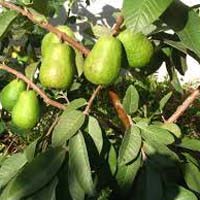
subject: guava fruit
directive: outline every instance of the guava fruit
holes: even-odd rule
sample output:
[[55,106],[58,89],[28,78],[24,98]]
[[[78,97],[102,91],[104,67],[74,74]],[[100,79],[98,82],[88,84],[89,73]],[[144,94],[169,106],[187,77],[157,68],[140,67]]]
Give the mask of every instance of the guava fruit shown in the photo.
[[11,111],[16,103],[21,93],[22,92],[26,89],[26,85],[22,80],[14,79],[9,84],[4,87],[0,94],[0,100],[3,108],[7,110],[7,111]]
[[154,50],[153,46],[151,42],[143,33],[139,32],[134,32],[130,30],[124,30],[126,31],[122,31],[118,36],[118,38],[122,43],[127,57],[128,63],[130,67],[134,67],[139,68],[144,67],[150,62],[154,52]]
[[70,87],[73,80],[75,68],[75,58],[74,51],[71,47],[66,44],[59,43],[57,44],[51,44],[49,48],[46,51],[46,56],[43,57],[42,63],[40,69],[40,73],[39,77],[40,81],[43,86],[48,88],[63,89],[67,89]]
[[87,57],[84,64],[84,74],[87,80],[92,83],[94,84],[101,85],[109,85],[113,83],[119,75],[121,65],[122,53],[122,46],[120,41],[112,36],[101,36],[96,43]]
[[36,124],[39,119],[40,112],[40,108],[38,99],[36,94],[34,91],[30,90],[31,91],[23,91],[20,95],[12,111],[12,122],[18,127],[22,129],[32,129]]
[[[61,43],[60,38],[59,40],[58,36],[51,32],[49,32],[49,33],[45,35],[42,41],[41,48],[41,53],[44,57],[46,54],[47,49],[49,49],[51,44],[56,44]],[[67,34],[69,37],[74,38],[75,38],[73,31],[67,26],[61,25],[56,27],[58,28],[58,29],[63,32]]]

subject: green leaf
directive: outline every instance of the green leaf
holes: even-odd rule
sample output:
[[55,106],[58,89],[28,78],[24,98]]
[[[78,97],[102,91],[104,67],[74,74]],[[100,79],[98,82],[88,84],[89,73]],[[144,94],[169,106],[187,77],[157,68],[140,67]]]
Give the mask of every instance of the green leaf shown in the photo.
[[20,153],[16,153],[18,154],[14,154],[10,157],[5,160],[2,165],[0,169],[0,189],[6,185],[19,171],[22,167],[26,164],[27,160],[24,154]]
[[167,94],[160,100],[159,105],[159,109],[162,111],[166,104],[168,102],[172,95],[172,92],[170,92]]
[[34,62],[36,63],[32,63],[27,66],[26,66],[25,70],[25,74],[28,79],[33,80],[34,78],[35,73],[37,69],[37,67],[39,63],[40,62]]
[[140,167],[141,161],[141,154],[139,154],[137,158],[131,164],[125,165],[120,165],[118,166],[118,170],[116,175],[116,179],[119,186],[122,190],[123,193],[127,193],[130,188],[132,185],[135,178]]
[[147,155],[149,159],[153,161],[157,164],[159,168],[162,168],[175,167],[177,162],[179,162],[179,159],[177,155],[166,146],[160,143],[154,142],[156,141],[150,140],[148,138],[148,141],[143,143],[143,149],[144,151]]
[[124,164],[126,164],[132,161],[137,157],[141,147],[142,141],[140,134],[140,129],[134,126],[132,126],[125,134],[124,139],[123,137],[122,143],[119,150],[119,158],[118,156],[119,163]]
[[38,143],[39,138],[37,139],[28,145],[24,151],[25,154],[28,161],[29,162],[30,162],[34,159],[36,147]]
[[35,194],[25,200],[56,200],[56,193],[55,193],[58,182],[57,176],[56,178],[55,178],[46,186],[40,190]]
[[181,85],[180,81],[178,77],[177,72],[174,67],[170,68],[173,70],[171,70],[172,76],[171,83],[175,90],[180,93],[183,94],[183,89]]
[[111,34],[111,29],[105,26],[99,25],[98,24],[93,26],[91,23],[91,30],[93,34],[96,38],[98,38],[102,36],[111,35],[112,33]]
[[83,71],[84,62],[84,58],[83,54],[79,51],[75,49],[75,61],[77,72],[79,77],[82,75]]
[[180,138],[181,138],[182,135],[181,130],[177,124],[171,123],[165,123],[161,125],[161,128],[165,129],[171,132],[175,137]]
[[176,200],[198,200],[196,196],[190,191],[181,186],[175,185],[171,185],[166,187],[165,188],[165,200],[173,200],[171,199]]
[[110,148],[108,154],[108,164],[110,168],[110,170],[112,174],[113,175],[114,175],[117,169],[117,154],[115,149],[113,145],[111,144],[110,143]]
[[183,172],[185,181],[188,187],[192,190],[196,192],[200,193],[200,169],[193,164],[194,163],[188,162],[190,163],[185,163],[181,165],[182,171]]
[[103,145],[103,140],[101,128],[98,122],[94,117],[90,116],[89,117],[88,128],[88,132],[89,134],[92,138],[96,146],[99,153],[100,155]]
[[180,144],[177,144],[177,146],[187,149],[194,151],[200,151],[200,140],[198,139],[196,139],[188,137],[184,136],[186,137],[183,137]]
[[131,29],[138,31],[144,30],[143,29],[143,28],[149,25],[159,18],[159,17],[167,8],[167,7],[171,4],[172,0],[159,1],[155,0],[124,0],[123,7],[123,15],[125,19],[125,23],[128,28]]
[[5,11],[0,14],[0,39],[2,38],[4,34],[7,30],[11,24],[18,15],[19,14],[15,11],[9,10],[10,11]]
[[137,111],[139,102],[139,95],[136,89],[133,85],[130,85],[126,92],[125,96],[123,100],[123,106],[124,108],[128,114],[132,114]]
[[78,134],[77,134],[69,140],[69,155],[70,169],[75,175],[81,186],[84,190],[86,194],[93,195],[94,193],[94,186],[89,160],[88,154],[84,138],[81,132],[79,130]]
[[166,144],[166,145],[171,144],[175,141],[174,137],[170,132],[165,129],[159,127],[159,126],[154,125],[144,126],[139,125],[141,124],[136,124],[137,127],[141,129],[141,133],[142,137],[146,140],[150,139],[155,141],[159,143]]
[[4,131],[6,127],[5,122],[4,124],[3,120],[0,120],[0,134],[4,133]]
[[72,199],[77,200],[84,200],[85,198],[85,192],[83,188],[81,186],[73,170],[73,167],[69,165],[71,165],[70,161],[69,163],[68,179],[69,184],[70,182],[69,186],[69,190],[72,197]]
[[20,200],[25,197],[30,195],[37,191],[47,184],[55,175],[61,166],[63,162],[65,155],[66,151],[62,148],[59,147],[54,149],[52,148],[36,157],[32,162],[27,164],[21,171],[7,186],[3,192],[0,199],[5,200]]
[[181,2],[179,1],[174,1],[171,5],[166,11],[162,17],[163,21],[171,28],[176,32],[184,46],[185,46],[189,49],[195,53],[200,57],[200,39],[199,41],[200,33],[200,24],[199,22],[200,18],[197,13]]
[[70,102],[70,104],[66,107],[66,111],[69,111],[78,109],[86,105],[87,105],[87,101],[83,98],[80,98],[76,99]]
[[162,200],[163,194],[162,182],[161,177],[158,170],[155,169],[147,164],[145,172],[145,190],[142,192],[144,192],[145,200]]
[[76,110],[69,110],[71,111],[65,110],[61,116],[53,132],[52,139],[52,145],[55,146],[60,146],[62,145],[68,140],[80,129],[83,124],[85,119],[85,115],[81,112]]

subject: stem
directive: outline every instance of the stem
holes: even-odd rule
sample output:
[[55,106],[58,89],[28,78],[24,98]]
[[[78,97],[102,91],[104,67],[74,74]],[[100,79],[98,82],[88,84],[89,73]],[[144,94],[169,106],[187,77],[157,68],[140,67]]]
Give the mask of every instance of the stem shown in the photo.
[[43,90],[42,90],[30,80],[25,76],[21,73],[5,65],[0,65],[0,69],[4,70],[14,75],[18,78],[22,80],[27,83],[27,85],[38,93],[44,100],[44,102],[48,104],[63,110],[66,108],[65,105],[64,105],[60,103],[50,99],[44,92]]
[[89,113],[89,111],[92,105],[95,98],[99,92],[102,88],[102,87],[100,84],[95,90],[91,96],[88,102],[88,104],[83,112],[83,114],[88,115]]
[[115,91],[109,90],[109,95],[113,105],[114,106],[117,113],[125,128],[126,129],[128,129],[132,124],[133,126],[133,123],[130,117],[126,112],[123,107],[120,101],[120,100],[119,96],[114,92]]
[[178,119],[187,109],[195,100],[200,94],[200,86],[192,92],[186,99],[177,109],[167,121],[166,119],[166,123],[172,123],[177,121]]
[[123,15],[122,17],[121,15],[117,17],[116,22],[113,28],[112,33],[113,36],[117,36],[119,33],[121,29],[121,25],[123,24],[124,20]]

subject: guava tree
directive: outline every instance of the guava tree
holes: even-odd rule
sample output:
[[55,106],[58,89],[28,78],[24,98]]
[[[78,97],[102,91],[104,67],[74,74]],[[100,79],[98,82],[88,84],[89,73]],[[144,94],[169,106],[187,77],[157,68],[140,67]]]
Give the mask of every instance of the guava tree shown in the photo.
[[[72,14],[71,11],[78,0],[63,1],[43,0],[16,0],[6,1],[0,0],[2,11],[0,15],[0,46],[1,50],[0,65],[0,101],[2,106],[0,124],[0,200],[62,200],[71,199],[75,200],[90,199],[183,200],[196,200],[200,198],[200,142],[197,135],[190,133],[189,125],[179,121],[180,117],[186,117],[185,112],[199,96],[199,88],[195,89],[189,94],[182,88],[176,72],[183,74],[187,71],[186,57],[188,54],[199,62],[200,56],[200,26],[199,5],[190,8],[178,0],[124,0],[122,10],[113,14],[117,22],[113,27],[109,27],[88,22],[88,28],[79,34],[86,36],[80,41],[70,27],[76,27],[81,16]],[[170,78],[165,86],[156,82],[155,73],[165,62]],[[53,25],[64,3],[68,3],[67,17],[62,24]],[[174,100],[179,103],[174,108],[173,104]],[[87,0],[85,4],[93,3]]]

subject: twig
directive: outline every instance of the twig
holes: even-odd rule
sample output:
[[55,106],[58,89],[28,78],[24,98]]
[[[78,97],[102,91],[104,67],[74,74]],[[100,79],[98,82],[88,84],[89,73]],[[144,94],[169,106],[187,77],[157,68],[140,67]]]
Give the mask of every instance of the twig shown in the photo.
[[92,105],[95,98],[99,92],[102,88],[102,87],[100,84],[95,90],[91,96],[88,102],[88,104],[83,112],[83,114],[88,115],[89,113],[89,111]]
[[48,130],[47,134],[45,136],[48,138],[51,134],[52,131],[56,125],[59,119],[58,115],[57,115],[54,121]]
[[38,93],[44,100],[44,102],[46,102],[48,104],[63,110],[67,107],[66,106],[60,103],[50,99],[41,89],[25,76],[21,73],[5,65],[0,65],[0,69],[4,70],[14,75],[18,78],[22,80],[28,84],[29,86],[30,87]]
[[115,91],[109,90],[109,95],[113,105],[114,106],[117,113],[125,128],[126,129],[128,129],[132,124],[133,126],[133,123],[130,117],[126,112],[123,107],[120,101],[120,100],[119,96],[114,92]]
[[122,23],[123,25],[124,20],[123,15],[122,17],[121,15],[117,17],[116,22],[113,28],[112,33],[113,36],[117,36],[119,34],[121,27]]
[[81,52],[85,55],[87,56],[89,54],[90,50],[85,47],[75,40],[73,39],[63,32],[59,30],[49,23],[40,21],[36,20],[38,19],[31,13],[27,11],[29,10],[24,9],[9,2],[4,1],[0,1],[0,5],[4,7],[9,8],[9,9],[14,10],[22,14],[22,15],[27,17],[28,19],[37,24],[41,27],[57,35],[61,40],[65,41],[73,47],[80,51]]
[[194,101],[200,94],[200,87],[199,87],[193,91],[192,94],[190,94],[182,104],[183,105],[180,105],[177,109],[165,123],[172,123],[177,121],[178,119],[187,109]]

